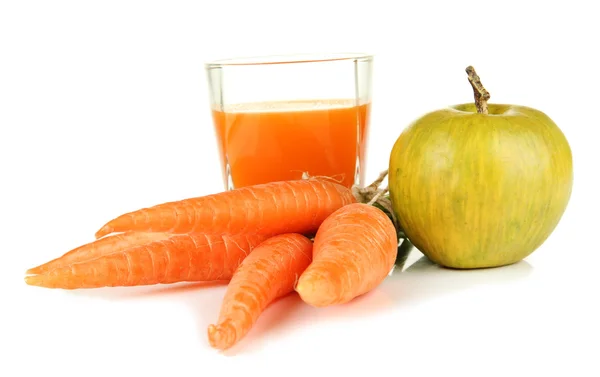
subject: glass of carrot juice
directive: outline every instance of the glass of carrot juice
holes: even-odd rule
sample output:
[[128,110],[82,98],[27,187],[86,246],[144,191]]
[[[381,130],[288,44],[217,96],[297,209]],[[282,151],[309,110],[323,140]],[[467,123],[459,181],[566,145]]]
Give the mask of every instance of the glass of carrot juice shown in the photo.
[[366,154],[371,103],[371,89],[373,56],[366,54],[337,53],[324,55],[301,54],[292,55],[226,59],[206,63],[213,122],[220,155],[223,182],[226,190],[275,181],[301,179],[303,173],[313,176],[328,176],[348,187],[355,185],[364,186]]

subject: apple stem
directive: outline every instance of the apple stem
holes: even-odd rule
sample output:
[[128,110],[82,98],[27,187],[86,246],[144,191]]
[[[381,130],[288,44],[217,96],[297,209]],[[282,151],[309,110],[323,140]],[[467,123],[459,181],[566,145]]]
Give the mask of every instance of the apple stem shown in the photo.
[[466,68],[466,72],[468,75],[468,79],[473,89],[474,93],[475,103],[478,113],[483,114],[488,114],[488,109],[487,102],[490,98],[490,94],[483,86],[480,79],[475,70],[471,65]]

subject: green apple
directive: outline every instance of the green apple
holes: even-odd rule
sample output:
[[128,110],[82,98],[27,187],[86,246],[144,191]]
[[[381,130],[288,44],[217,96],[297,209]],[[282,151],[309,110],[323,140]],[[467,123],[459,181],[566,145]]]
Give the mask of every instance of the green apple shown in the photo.
[[489,95],[472,67],[468,67],[467,72],[475,94],[475,103],[461,104],[429,113],[416,120],[403,131],[393,146],[389,163],[389,190],[394,212],[406,236],[417,248],[433,261],[445,267],[464,269],[502,266],[520,261],[540,247],[554,230],[562,217],[570,199],[573,182],[572,154],[568,141],[557,125],[544,112],[525,106],[502,104],[487,104]]

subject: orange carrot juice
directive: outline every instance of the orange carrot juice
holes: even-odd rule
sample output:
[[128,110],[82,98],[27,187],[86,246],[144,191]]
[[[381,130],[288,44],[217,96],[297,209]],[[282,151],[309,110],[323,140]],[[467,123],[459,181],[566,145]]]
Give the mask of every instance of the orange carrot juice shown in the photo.
[[329,176],[349,187],[356,183],[355,178],[362,180],[367,135],[370,104],[355,105],[355,100],[320,101],[272,102],[225,106],[224,110],[213,110],[213,117],[220,150],[222,167],[228,166],[230,178],[224,171],[224,180],[231,180],[230,186],[237,188],[250,185],[282,180],[300,179],[304,171],[310,175]]

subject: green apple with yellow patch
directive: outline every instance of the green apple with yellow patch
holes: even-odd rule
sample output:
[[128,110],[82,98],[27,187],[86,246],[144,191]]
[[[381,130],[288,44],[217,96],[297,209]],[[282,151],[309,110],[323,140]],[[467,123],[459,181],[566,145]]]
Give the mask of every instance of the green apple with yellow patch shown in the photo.
[[405,235],[420,251],[433,261],[445,267],[464,269],[495,267],[512,264],[525,258],[541,246],[555,229],[566,210],[572,192],[573,178],[572,152],[564,133],[545,113],[530,107],[504,104],[487,104],[490,96],[472,67],[467,67],[467,73],[475,94],[475,103],[460,104],[428,113],[410,124],[401,134],[393,146],[389,163],[389,190],[394,212]]

